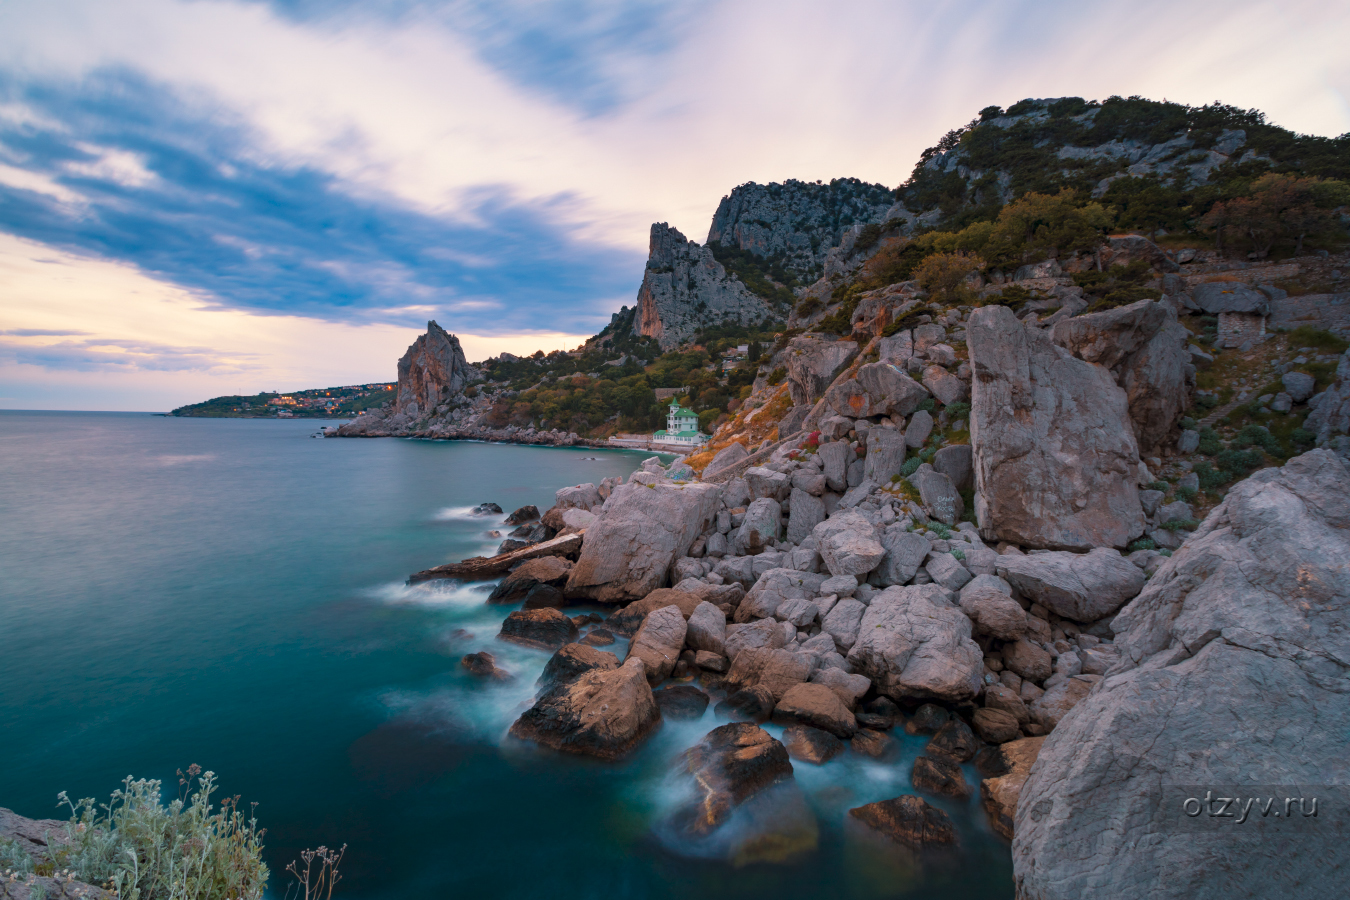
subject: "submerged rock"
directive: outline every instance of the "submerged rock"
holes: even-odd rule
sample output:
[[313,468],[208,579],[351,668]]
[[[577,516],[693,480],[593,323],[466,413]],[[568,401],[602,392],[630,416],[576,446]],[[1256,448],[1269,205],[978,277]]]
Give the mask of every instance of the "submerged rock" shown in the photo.
[[554,608],[513,611],[503,623],[499,636],[500,639],[524,645],[546,649],[554,649],[575,640],[578,635],[578,628],[571,618]]
[[681,759],[681,769],[692,776],[694,797],[676,816],[685,832],[701,835],[709,834],[727,821],[735,808],[766,789],[792,779],[793,771],[786,748],[759,726],[747,723],[732,723],[712,729],[701,742],[686,752]]
[[850,816],[898,843],[915,848],[922,848],[930,845],[953,844],[957,841],[956,831],[950,819],[943,811],[932,806],[916,795],[903,795],[895,798],[870,804],[849,810]]
[[932,756],[921,755],[915,759],[911,775],[911,783],[918,790],[937,795],[963,800],[971,797],[972,789],[965,780],[960,765],[948,757],[940,755]]
[[654,697],[664,718],[676,720],[695,720],[702,717],[710,701],[709,695],[690,685],[675,685],[655,692]]
[[791,726],[784,729],[782,742],[791,758],[818,765],[823,764],[843,752],[844,744],[839,738],[823,730],[808,726]]
[[571,682],[557,685],[548,691],[511,726],[510,735],[535,742],[556,750],[611,760],[625,756],[652,731],[660,721],[660,713],[647,680],[644,666],[640,659],[630,659],[617,669],[592,671]]

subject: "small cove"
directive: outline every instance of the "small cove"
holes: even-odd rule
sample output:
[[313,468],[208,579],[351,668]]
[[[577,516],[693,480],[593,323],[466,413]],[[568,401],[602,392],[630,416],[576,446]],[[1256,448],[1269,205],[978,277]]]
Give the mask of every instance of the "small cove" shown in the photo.
[[[962,851],[946,865],[912,866],[845,828],[848,808],[909,791],[909,768],[927,740],[902,735],[900,760],[881,764],[848,753],[822,768],[794,762],[797,781],[820,823],[820,849],[793,865],[732,867],[660,838],[653,830],[673,800],[669,761],[718,723],[711,708],[699,722],[667,722],[639,751],[617,766],[563,757],[505,738],[506,728],[533,698],[533,685],[549,654],[495,641],[500,621],[514,606],[486,606],[484,585],[404,584],[407,573],[494,550],[501,517],[478,519],[467,511],[479,502],[547,507],[557,487],[631,473],[648,453],[395,440],[309,440],[310,423],[0,412],[0,719],[7,737],[0,765],[0,804],[30,816],[56,815],[55,794],[105,797],[128,773],[172,782],[175,770],[194,762],[221,773],[225,791],[260,803],[275,896],[284,893],[283,867],[306,845],[349,843],[340,897],[477,894],[492,897],[818,897],[1011,897],[1007,846],[991,833],[975,800],[942,804],[962,828]],[[459,668],[461,654],[488,648],[514,679],[481,684]]]

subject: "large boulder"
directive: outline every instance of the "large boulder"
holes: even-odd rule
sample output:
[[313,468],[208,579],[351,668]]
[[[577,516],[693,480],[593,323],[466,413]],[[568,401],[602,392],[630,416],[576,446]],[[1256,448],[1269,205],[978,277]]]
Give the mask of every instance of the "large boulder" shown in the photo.
[[654,590],[641,600],[629,604],[609,617],[605,622],[606,628],[616,634],[623,636],[631,636],[635,634],[650,612],[674,604],[686,619],[690,618],[699,604],[708,599],[705,592],[684,591],[672,588]]
[[1015,641],[1027,632],[1026,614],[1020,605],[1007,594],[993,587],[981,585],[972,590],[962,588],[960,596],[960,608],[974,624],[976,631],[1004,641]]
[[867,453],[865,461],[864,478],[878,485],[887,485],[893,477],[900,474],[906,455],[906,445],[904,436],[894,428],[886,427],[873,427],[868,432],[866,440]]
[[869,576],[869,580],[878,586],[885,587],[905,584],[913,578],[932,550],[932,541],[920,534],[908,531],[897,522],[886,528],[880,538],[880,542],[886,552],[881,562]]
[[823,465],[823,473],[826,479],[826,486],[830,491],[841,492],[847,489],[847,468],[850,461],[849,455],[850,451],[848,445],[841,441],[832,441],[820,445],[817,451]]
[[619,661],[615,654],[580,643],[570,643],[563,646],[550,658],[538,680],[539,685],[549,687],[559,684],[572,682],[594,670],[607,671],[615,669],[619,666]]
[[1189,333],[1178,321],[1172,305],[1150,300],[1141,300],[1132,304],[1101,312],[1064,319],[1054,326],[1053,340],[1079,358],[1106,367],[1126,393],[1129,412],[1139,446],[1149,452],[1161,447],[1189,404],[1194,381],[1194,371],[1187,348]]
[[1202,311],[1215,317],[1222,313],[1239,313],[1266,316],[1270,313],[1269,298],[1263,291],[1239,282],[1218,281],[1195,285],[1191,290],[1192,301]]
[[787,689],[777,703],[773,712],[773,722],[786,725],[806,725],[826,731],[842,739],[850,739],[857,730],[856,718],[836,692],[826,685],[815,683],[798,683]]
[[898,843],[917,849],[932,845],[954,844],[957,840],[956,829],[947,814],[915,795],[904,795],[849,810],[850,816]]
[[841,370],[852,362],[859,350],[856,342],[828,340],[815,335],[799,335],[791,340],[784,352],[790,396],[793,406],[814,403],[827,389]]
[[614,670],[594,670],[573,681],[557,685],[542,695],[531,709],[522,714],[509,730],[512,736],[538,743],[556,750],[611,760],[625,756],[659,724],[660,714],[648,682],[642,660],[634,658]]
[[910,481],[918,491],[924,507],[928,514],[939,521],[954,526],[964,513],[964,502],[949,477],[937,471],[929,463],[922,463],[910,477]]
[[756,618],[772,617],[784,601],[797,599],[810,600],[816,593],[826,578],[822,575],[785,568],[776,568],[767,571],[759,578],[737,607],[734,616],[734,622],[744,623]]
[[884,407],[875,404],[873,399],[860,382],[851,378],[836,382],[825,392],[824,401],[829,410],[838,416],[854,419],[883,414]]
[[788,644],[788,639],[781,624],[771,617],[746,624],[728,624],[724,648],[724,655],[733,661],[745,650],[760,648],[782,648]]
[[794,487],[790,496],[790,514],[786,531],[786,542],[796,545],[801,544],[826,517],[826,508],[821,498]]
[[933,397],[945,406],[966,400],[968,391],[966,383],[941,366],[932,365],[925,368],[922,374],[923,386],[931,393]]
[[723,653],[727,626],[726,617],[722,610],[710,602],[700,601],[687,621],[686,642],[689,648],[696,651],[709,651],[719,655]]
[[514,603],[524,599],[537,585],[560,587],[565,584],[573,563],[564,558],[555,556],[545,556],[523,562],[510,572],[493,590],[486,599],[488,603]]
[[1255,474],[1235,487],[1112,623],[1121,660],[1061,721],[1045,742],[1017,803],[1012,857],[1019,896],[1044,900],[1102,895],[1162,898],[1268,896],[1273,883],[1296,885],[1298,896],[1336,896],[1344,883],[1342,838],[1304,818],[1294,822],[1259,821],[1259,806],[1251,812],[1249,839],[1239,837],[1232,819],[1216,818],[1204,794],[1263,800],[1323,794],[1325,803],[1345,803],[1328,785],[1350,784],[1350,756],[1345,753],[1345,735],[1350,732],[1350,575],[1350,472],[1335,455],[1319,449]]
[[558,510],[577,509],[592,511],[599,508],[604,502],[596,485],[592,483],[578,485],[562,488],[555,493],[555,506]]
[[971,447],[967,444],[954,444],[939,449],[933,457],[932,466],[934,470],[948,477],[958,492],[972,488],[974,484],[973,464]]
[[734,442],[717,452],[704,469],[703,476],[706,480],[736,465],[749,456],[749,452],[744,445],[738,442]]
[[712,729],[701,742],[685,752],[681,760],[681,769],[692,777],[694,796],[676,817],[685,832],[697,835],[709,834],[727,821],[736,808],[757,794],[779,784],[793,780],[793,770],[787,751],[782,744],[757,725],[746,723],[731,723]]
[[655,686],[671,674],[683,648],[687,630],[686,621],[679,608],[673,605],[652,611],[646,617],[630,643],[627,659],[639,658],[644,662],[649,683]]
[[865,364],[857,369],[856,380],[869,396],[870,405],[874,415],[890,415],[894,417],[910,416],[929,395],[928,390],[896,366],[888,362]]
[[874,597],[863,616],[856,641],[846,658],[855,671],[870,678],[877,691],[894,699],[934,698],[954,703],[974,698],[980,688],[984,657],[972,637],[972,623],[960,610],[947,603],[945,588],[931,584],[922,586],[890,587]]
[[728,693],[760,686],[768,690],[777,703],[792,686],[807,681],[812,673],[812,665],[809,657],[782,649],[758,648],[739,653],[726,676],[726,688]]
[[822,558],[831,575],[861,575],[870,572],[885,556],[886,551],[876,539],[874,528],[866,516],[854,509],[837,513],[815,527],[813,534]]
[[1138,496],[1139,455],[1124,391],[1115,383],[1108,370],[1076,358],[1038,331],[1023,326],[1005,306],[976,309],[968,321],[967,338],[973,372],[971,435],[976,484],[975,511],[983,538],[1038,548],[1086,550],[1098,546],[1123,547],[1143,532],[1145,523]]
[[1147,579],[1144,572],[1113,548],[1097,548],[1085,554],[1056,551],[1022,556],[1004,555],[999,557],[996,566],[998,574],[1023,595],[1061,616],[1079,622],[1092,622],[1113,614],[1143,589]]
[[514,611],[504,620],[498,636],[500,640],[543,649],[555,649],[575,640],[578,635],[578,627],[570,618],[555,608],[540,608]]
[[722,488],[715,484],[643,483],[640,472],[630,483],[617,486],[604,505],[601,517],[588,528],[579,558],[568,578],[566,592],[569,596],[588,597],[607,602],[622,602],[643,597],[653,590],[664,586],[673,561],[686,555],[697,537],[713,527]]
[[757,555],[767,549],[772,549],[781,537],[782,519],[781,506],[778,501],[767,497],[763,497],[753,501],[746,510],[742,524],[735,537],[735,546],[742,554]]

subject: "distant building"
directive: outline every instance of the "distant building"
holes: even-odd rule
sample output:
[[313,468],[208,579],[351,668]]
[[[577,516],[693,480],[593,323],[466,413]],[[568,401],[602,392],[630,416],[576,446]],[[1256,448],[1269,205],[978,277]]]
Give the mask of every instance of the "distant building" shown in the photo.
[[686,444],[693,446],[700,446],[708,440],[708,436],[698,431],[698,416],[690,409],[680,406],[678,399],[672,399],[671,405],[668,411],[668,422],[666,430],[656,432],[653,436],[653,442],[660,443]]
[[658,388],[654,390],[655,396],[657,401],[662,401],[669,400],[681,394],[686,394],[689,390],[688,386],[674,388]]

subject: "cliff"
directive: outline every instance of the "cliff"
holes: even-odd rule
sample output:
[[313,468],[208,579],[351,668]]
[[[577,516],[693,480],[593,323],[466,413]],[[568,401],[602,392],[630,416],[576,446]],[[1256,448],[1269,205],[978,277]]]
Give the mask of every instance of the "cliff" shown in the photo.
[[637,301],[632,333],[656,338],[663,350],[672,348],[691,339],[700,327],[718,324],[748,325],[783,316],[787,310],[779,310],[769,301],[752,293],[742,282],[730,276],[709,248],[688,240],[677,230],[663,222],[652,225],[648,261]]
[[374,433],[387,434],[397,432],[438,412],[445,413],[448,403],[458,403],[465,387],[471,382],[482,378],[481,373],[468,363],[457,337],[448,333],[433,320],[428,322],[427,332],[416,339],[397,363],[398,381],[394,400],[391,406],[364,414],[352,422],[340,427],[336,433],[343,436],[367,436]]

